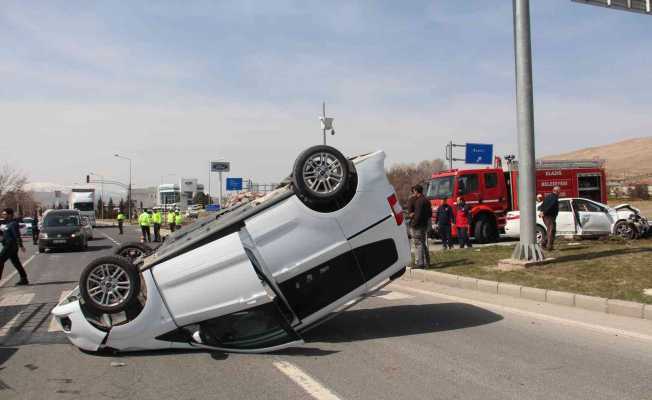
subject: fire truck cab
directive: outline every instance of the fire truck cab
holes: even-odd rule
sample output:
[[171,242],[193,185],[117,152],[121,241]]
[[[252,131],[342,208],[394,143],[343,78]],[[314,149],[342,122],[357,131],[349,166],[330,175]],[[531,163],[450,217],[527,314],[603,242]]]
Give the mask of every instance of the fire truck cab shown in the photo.
[[[437,208],[445,201],[456,211],[456,199],[461,196],[471,209],[472,217],[471,234],[478,243],[488,243],[497,241],[506,224],[506,212],[518,209],[518,166],[516,161],[509,162],[507,170],[502,169],[498,158],[493,168],[477,169],[452,169],[433,174],[431,180],[425,184],[427,198],[431,201],[433,212],[433,230],[436,236],[434,227]],[[582,197],[607,204],[607,192],[604,161],[598,160],[570,161],[558,161],[538,160],[536,166],[536,193],[544,196],[552,191],[554,185],[561,188],[561,197]],[[452,234],[456,237],[456,230],[452,229]]]

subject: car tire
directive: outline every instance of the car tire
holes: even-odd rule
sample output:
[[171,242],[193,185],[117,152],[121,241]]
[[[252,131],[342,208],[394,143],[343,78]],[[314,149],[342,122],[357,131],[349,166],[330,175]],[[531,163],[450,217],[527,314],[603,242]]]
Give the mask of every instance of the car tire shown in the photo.
[[[292,181],[296,193],[306,205],[319,207],[335,204],[351,197],[351,193],[355,191],[355,186],[357,181],[354,166],[343,154],[333,147],[322,145],[317,145],[309,148],[301,153],[294,163]],[[329,210],[333,207],[325,207]]]
[[100,313],[117,313],[125,310],[136,300],[140,292],[141,281],[138,268],[125,258],[116,256],[106,256],[97,259],[86,266],[81,275],[79,287],[81,296],[84,301],[84,306],[89,308],[91,312]]
[[636,231],[632,225],[626,221],[618,221],[614,227],[614,235],[622,238],[626,240],[633,240],[636,236]]
[[535,228],[535,239],[536,243],[540,246],[542,245],[546,237],[546,232],[544,228],[539,225],[538,224]]
[[474,236],[477,242],[480,244],[495,242],[498,240],[498,233],[497,229],[495,225],[491,219],[485,216],[481,216],[474,226]]
[[39,253],[45,253],[47,249],[44,247],[39,247],[38,249]]
[[136,259],[142,256],[146,256],[150,254],[153,250],[148,246],[142,243],[138,242],[130,242],[122,245],[117,248],[114,253],[116,255],[126,259],[133,263]]

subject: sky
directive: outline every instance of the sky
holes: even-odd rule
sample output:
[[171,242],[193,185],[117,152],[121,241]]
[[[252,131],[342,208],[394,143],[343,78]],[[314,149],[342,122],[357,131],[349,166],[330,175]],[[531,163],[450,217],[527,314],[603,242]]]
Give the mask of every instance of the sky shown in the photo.
[[[516,131],[512,7],[510,0],[352,1],[183,1],[0,1],[0,160],[25,173],[31,181],[73,185],[90,171],[118,181],[128,181],[128,162],[114,157],[115,152],[133,159],[133,185],[148,186],[192,176],[207,184],[209,160],[230,160],[232,167],[229,176],[250,178],[258,182],[277,182],[288,175],[298,152],[322,141],[319,120],[323,100],[328,116],[334,117],[336,133],[327,142],[350,156],[383,148],[388,155],[386,165],[443,157],[446,142],[494,143],[496,156],[517,152]],[[652,125],[649,109],[652,102],[652,17],[573,3],[569,0],[531,0],[537,157],[635,137],[650,136]],[[212,190],[216,194],[217,176],[212,177]]]

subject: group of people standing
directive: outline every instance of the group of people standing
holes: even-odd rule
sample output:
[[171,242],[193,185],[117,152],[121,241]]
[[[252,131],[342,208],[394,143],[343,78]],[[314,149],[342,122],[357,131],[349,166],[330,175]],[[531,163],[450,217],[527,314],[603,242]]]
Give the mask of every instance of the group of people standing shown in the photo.
[[[431,203],[423,194],[423,186],[417,184],[411,188],[411,194],[407,206],[410,223],[410,232],[415,245],[415,268],[425,268],[430,265],[430,255],[427,240],[427,235],[433,215]],[[457,206],[454,210],[445,198],[442,202],[442,205],[438,207],[434,219],[437,227],[437,231],[442,240],[443,249],[453,249],[452,228],[455,227],[460,248],[471,247],[469,230],[472,219],[471,210],[462,197],[457,198]]]
[[[142,235],[142,240],[146,242],[152,242],[152,233],[150,228],[153,228],[154,242],[160,242],[161,240],[160,230],[163,223],[163,216],[159,210],[155,210],[145,209],[138,217],[138,223],[141,229]],[[183,216],[179,210],[169,210],[167,214],[166,221],[172,233],[183,224]],[[119,229],[119,234],[123,234],[123,229],[124,221],[126,218],[124,213],[120,211],[117,216],[117,220]]]

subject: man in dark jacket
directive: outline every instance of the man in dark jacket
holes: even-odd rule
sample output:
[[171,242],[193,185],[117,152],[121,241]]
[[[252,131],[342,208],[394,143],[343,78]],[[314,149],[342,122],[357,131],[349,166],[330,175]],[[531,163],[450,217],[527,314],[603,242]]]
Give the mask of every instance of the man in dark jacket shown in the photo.
[[454,222],[454,218],[453,211],[452,207],[447,203],[447,199],[443,199],[441,207],[439,206],[435,215],[435,221],[437,224],[437,230],[440,237],[442,241],[442,246],[444,250],[453,248],[453,245],[451,235],[451,227]]
[[10,208],[5,208],[2,213],[2,218],[5,222],[2,238],[2,250],[0,253],[0,277],[1,279],[5,262],[10,259],[13,265],[20,275],[20,279],[17,285],[27,285],[28,281],[26,273],[20,261],[18,254],[19,247],[24,253],[25,251],[23,245],[18,223],[14,217],[14,211]]
[[423,194],[423,188],[420,184],[412,187],[412,198],[409,202],[408,207],[408,213],[410,220],[411,236],[414,241],[416,253],[415,260],[415,266],[418,268],[424,268],[430,265],[430,258],[427,240],[427,232],[432,216],[432,209],[429,201]]
[[543,221],[546,227],[546,237],[543,246],[548,250],[553,250],[554,240],[556,233],[556,220],[559,210],[559,199],[560,187],[555,185],[552,192],[545,197],[542,204],[539,206],[539,210],[542,216]]

